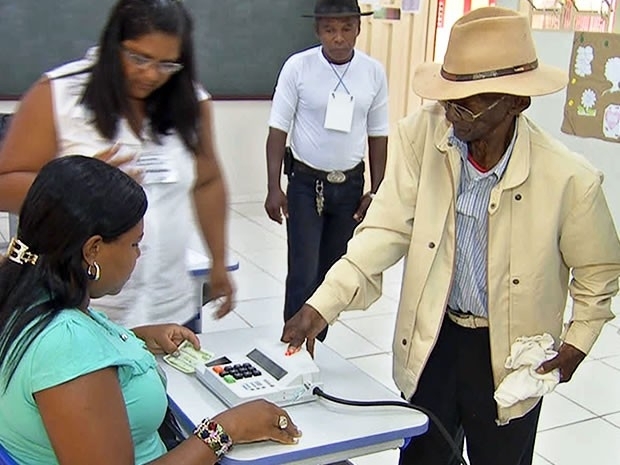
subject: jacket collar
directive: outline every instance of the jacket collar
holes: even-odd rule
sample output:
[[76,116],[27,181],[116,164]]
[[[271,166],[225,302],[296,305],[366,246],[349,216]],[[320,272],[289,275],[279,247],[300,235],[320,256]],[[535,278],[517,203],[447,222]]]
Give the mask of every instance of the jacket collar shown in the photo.
[[[516,128],[517,136],[514,145],[513,151],[505,171],[504,175],[500,181],[499,185],[502,190],[511,189],[525,182],[529,174],[530,168],[530,129],[528,119],[523,115],[518,115]],[[444,156],[449,155],[451,164],[461,159],[457,149],[451,141],[452,136],[452,125],[443,117],[440,122],[436,127],[434,137],[434,142],[437,149]]]

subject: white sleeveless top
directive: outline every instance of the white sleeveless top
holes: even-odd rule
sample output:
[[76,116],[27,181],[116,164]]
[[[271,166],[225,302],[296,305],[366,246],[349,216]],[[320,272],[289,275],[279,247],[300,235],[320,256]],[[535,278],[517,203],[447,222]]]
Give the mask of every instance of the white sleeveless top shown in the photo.
[[[82,93],[90,75],[88,72],[65,77],[69,74],[89,68],[96,59],[96,50],[90,49],[84,59],[67,64],[46,73],[51,84],[54,116],[60,156],[77,155],[92,156],[111,147],[117,141],[122,145],[119,154],[134,153],[141,155],[164,150],[176,175],[176,182],[143,184],[148,200],[148,209],[144,218],[144,238],[141,244],[142,256],[138,259],[134,272],[120,294],[93,300],[91,306],[104,312],[116,322],[130,328],[146,324],[175,323],[183,324],[192,318],[195,313],[195,303],[192,282],[185,263],[186,246],[194,224],[192,191],[196,178],[195,155],[186,149],[180,137],[175,133],[161,137],[161,146],[152,141],[147,130],[143,130],[142,140],[135,135],[125,119],[120,120],[116,140],[108,140],[101,136],[92,122],[92,113],[80,103]],[[197,91],[199,100],[206,100],[210,96],[198,86]]]

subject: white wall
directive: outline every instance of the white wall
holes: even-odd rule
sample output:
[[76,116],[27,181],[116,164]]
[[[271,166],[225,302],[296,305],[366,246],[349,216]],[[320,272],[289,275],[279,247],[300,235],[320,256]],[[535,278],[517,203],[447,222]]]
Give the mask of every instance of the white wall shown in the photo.
[[9,113],[13,112],[17,105],[16,102],[10,101],[0,101],[0,113]]
[[[583,138],[562,133],[560,129],[563,118],[563,109],[567,92],[563,91],[549,96],[533,98],[531,107],[526,114],[552,135],[561,141],[571,149],[583,155],[595,166],[603,172],[605,177],[604,188],[609,206],[617,227],[620,223],[620,160],[620,144],[608,142],[592,138]],[[552,31],[534,30],[533,35],[539,60],[543,63],[564,69],[568,73],[572,48],[573,33],[565,31]],[[519,0],[498,0],[496,5],[519,10]]]
[[258,198],[264,200],[267,190],[267,174],[265,152],[265,144],[268,131],[268,121],[271,101],[214,101],[215,139],[218,149],[221,162],[227,181],[232,202],[252,201]]
[[[265,145],[271,101],[214,101],[215,138],[223,168],[228,184],[232,203],[263,199],[266,193],[266,178]],[[620,144],[571,136],[561,133],[560,128],[563,116],[565,91],[550,96],[533,98],[532,106],[527,112],[537,123],[572,149],[586,156],[595,166],[604,172],[606,180],[604,184],[607,197],[616,225],[620,224]],[[533,31],[539,58],[542,62],[568,70],[572,45],[573,33],[557,31]],[[0,102],[0,112],[12,111],[16,102]],[[517,8],[518,0],[503,0],[497,3],[512,8]]]
[[[532,106],[526,113],[538,124],[573,150],[582,154],[593,164],[605,174],[604,188],[611,211],[615,220],[616,226],[620,225],[620,164],[620,144],[589,138],[583,138],[565,134],[559,130],[563,119],[563,109],[566,96],[565,90],[549,96],[534,98]],[[539,60],[544,63],[560,67],[568,72],[573,40],[573,33],[561,31],[534,31],[534,39],[536,44]]]
[[[231,201],[236,202],[250,201],[265,198],[267,182],[265,154],[265,145],[268,129],[268,120],[271,101],[214,101],[214,112],[215,141],[218,148],[220,159],[228,185]],[[16,102],[6,102],[0,101],[0,113],[9,113],[14,111],[17,106]]]

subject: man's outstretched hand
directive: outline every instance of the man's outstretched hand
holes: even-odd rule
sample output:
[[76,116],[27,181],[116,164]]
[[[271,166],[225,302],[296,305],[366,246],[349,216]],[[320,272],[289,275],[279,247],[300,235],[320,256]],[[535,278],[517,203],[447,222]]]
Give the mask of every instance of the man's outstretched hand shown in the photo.
[[289,344],[289,350],[294,352],[300,349],[305,341],[307,345],[307,350],[314,356],[314,346],[316,338],[322,330],[326,328],[328,324],[326,320],[320,315],[318,311],[308,304],[304,304],[300,310],[289,320],[285,324],[282,335],[281,341]]

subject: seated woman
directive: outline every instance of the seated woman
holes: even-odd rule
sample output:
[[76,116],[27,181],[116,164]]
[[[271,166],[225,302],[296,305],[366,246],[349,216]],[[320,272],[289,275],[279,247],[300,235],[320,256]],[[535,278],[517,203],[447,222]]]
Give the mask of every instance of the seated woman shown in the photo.
[[143,189],[126,174],[102,161],[89,157],[73,156],[56,159],[43,167],[28,192],[20,214],[18,236],[12,240],[7,256],[0,263],[0,442],[19,464],[105,465],[152,464],[213,464],[234,444],[268,439],[288,444],[296,443],[300,433],[283,409],[264,401],[247,403],[223,412],[202,422],[191,437],[168,452],[158,433],[167,409],[165,386],[152,353],[173,352],[183,340],[190,340],[197,349],[200,342],[190,330],[176,324],[145,326],[130,331],[112,322],[103,314],[89,308],[90,298],[119,293],[130,276],[139,256],[147,201]]

